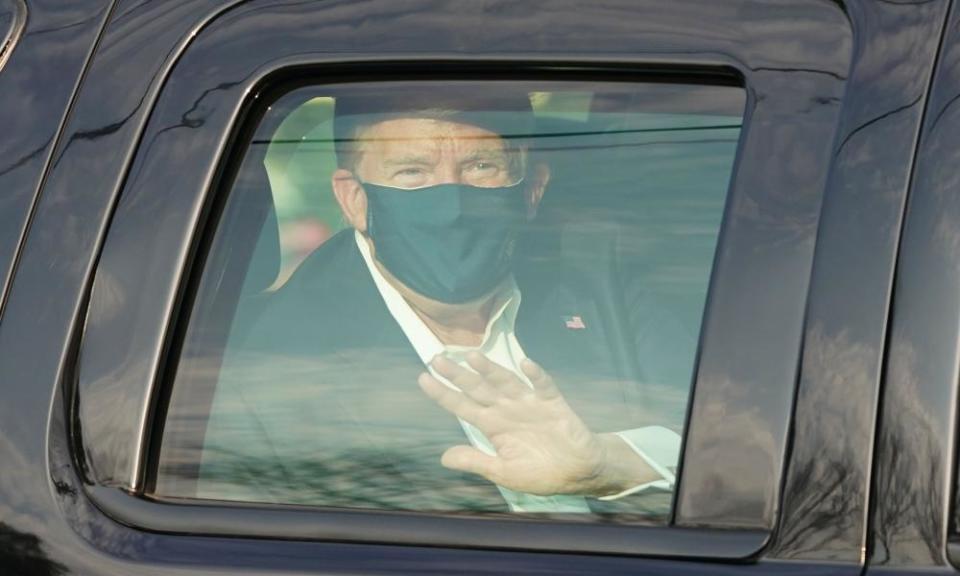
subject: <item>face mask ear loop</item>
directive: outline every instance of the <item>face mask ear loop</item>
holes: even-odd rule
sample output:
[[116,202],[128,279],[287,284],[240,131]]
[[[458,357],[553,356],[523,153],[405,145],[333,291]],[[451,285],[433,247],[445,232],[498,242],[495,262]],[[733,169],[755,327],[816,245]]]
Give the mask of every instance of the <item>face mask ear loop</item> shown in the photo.
[[366,198],[367,203],[366,210],[366,230],[360,233],[370,245],[373,245],[373,239],[371,233],[373,222],[373,211],[371,208],[370,196],[367,192],[366,188],[367,182],[361,179],[358,174],[352,172],[354,178],[364,191],[364,195]]

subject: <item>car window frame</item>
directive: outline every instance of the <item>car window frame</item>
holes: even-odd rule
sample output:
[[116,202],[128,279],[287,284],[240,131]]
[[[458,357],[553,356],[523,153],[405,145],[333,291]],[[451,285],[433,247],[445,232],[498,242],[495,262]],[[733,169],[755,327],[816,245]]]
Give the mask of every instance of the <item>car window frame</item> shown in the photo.
[[[727,73],[732,72],[746,74],[752,73],[725,56],[707,55],[699,54],[695,57],[679,58],[670,58],[661,56],[635,59],[627,62],[601,58],[583,58],[573,54],[565,55],[559,52],[548,57],[531,58],[526,66],[513,67],[509,73],[541,74],[553,67],[565,69],[568,75],[571,68],[585,70],[593,74],[601,74],[604,79],[613,79],[617,74],[634,75],[638,72],[649,73],[670,74],[678,68],[678,63],[685,63],[683,74],[701,74],[723,70]],[[138,493],[139,488],[135,477],[130,483],[115,479],[106,480],[94,478],[94,485],[89,489],[96,502],[116,517],[125,519],[135,525],[150,528],[152,521],[148,517],[134,512],[144,506],[156,504],[165,505],[145,498],[133,498],[138,502],[132,502],[128,495],[115,489],[119,486]],[[769,535],[773,517],[766,513],[765,526],[759,530],[737,525],[723,527],[723,517],[718,518],[717,510],[713,510],[700,521],[706,520],[705,524],[712,524],[718,528],[705,531],[722,540],[733,534],[747,536],[750,543],[730,552],[729,558],[746,558],[762,548],[763,543]],[[420,69],[431,69],[436,70],[445,66],[460,69],[471,66],[475,67],[475,74],[479,76],[486,72],[507,73],[504,63],[509,60],[501,58],[473,58],[469,57],[449,59],[412,55],[400,61]],[[368,59],[342,56],[327,63],[329,67],[328,73],[342,72],[344,70],[363,69],[364,75],[376,70],[378,65],[383,65],[387,74],[399,74],[398,60],[394,59],[379,62],[375,59]],[[319,57],[314,56],[307,58],[291,58],[281,61],[271,62],[272,69],[259,69],[255,78],[248,79],[247,91],[255,97],[258,91],[251,88],[257,82],[263,81],[271,73],[282,74],[309,66],[317,66],[321,65]],[[103,294],[95,285],[92,299],[92,303],[88,316],[87,330],[83,338],[84,346],[92,342],[102,345],[113,338],[103,336],[98,316],[104,311],[97,308],[98,294]],[[692,544],[697,541],[700,549],[704,549],[705,543],[699,530],[691,527],[698,522],[696,515],[689,514],[680,520],[689,525],[681,530],[677,528],[671,528],[666,532],[674,538],[681,532],[693,535],[676,555],[686,557],[699,557]],[[152,414],[151,402],[155,399],[152,394],[140,389],[133,394],[142,398],[140,415],[141,431],[137,436],[140,446],[134,450],[142,455],[142,445],[149,443],[146,434]],[[631,536],[625,536],[624,548],[599,546],[600,551],[647,554],[663,554],[657,551],[657,547],[649,548],[642,544],[645,538],[636,539]],[[191,526],[195,532],[198,525],[215,533],[225,530],[229,533],[229,526],[222,522],[185,523],[171,519],[176,524],[182,527]],[[151,348],[155,361],[151,363],[151,369],[155,375],[160,373],[162,364],[159,360],[171,344],[165,337],[162,343]],[[113,269],[109,257],[101,261],[98,279],[101,283],[118,269]],[[783,431],[781,436],[784,440],[781,449],[781,461],[786,447],[786,428],[789,423],[789,406],[787,406],[781,420],[776,423]],[[97,379],[85,379],[81,370],[80,379],[81,398],[90,392],[89,385]],[[775,509],[777,497],[775,491],[764,496],[771,511]],[[191,207],[198,216],[209,208],[208,203],[202,202]],[[196,245],[192,243],[189,254],[182,254],[181,270],[185,270],[184,261],[192,259]],[[121,204],[114,222],[114,226],[128,216],[123,214],[123,197],[121,197]],[[470,539],[465,538],[448,541],[453,545],[471,545]],[[222,151],[231,137],[222,133],[220,145]],[[182,297],[180,283],[177,281],[174,292],[178,301]],[[108,254],[112,244],[116,246],[117,239],[108,237],[106,248]],[[744,132],[749,133],[750,118],[748,114],[744,121]],[[626,535],[633,532],[633,527],[626,529],[621,528],[616,532]],[[781,478],[781,472],[777,472],[773,478],[773,483],[778,485]],[[802,312],[804,296],[795,303]],[[791,379],[788,384],[790,399],[793,395]],[[694,392],[694,398],[705,393],[705,389]],[[403,535],[399,533],[391,533],[392,537],[398,537],[403,541]],[[135,162],[131,179],[135,179],[137,167]],[[708,309],[714,296],[712,287],[711,295],[708,299]],[[362,533],[356,537],[362,541],[368,541]],[[141,380],[135,380],[134,388],[139,388]],[[837,125],[830,125],[828,132],[835,130]],[[748,105],[748,109],[753,108],[754,100]],[[591,546],[583,550],[596,551]],[[653,527],[650,531],[657,532],[661,530]],[[83,350],[81,350],[81,360],[85,359]],[[122,458],[130,458],[131,454],[127,453]],[[502,545],[510,544],[501,538]],[[261,509],[257,511],[261,515],[265,512]],[[214,513],[208,510],[211,519]],[[691,508],[696,509],[692,504],[687,503]],[[529,527],[523,534],[529,534]],[[186,506],[177,508],[184,511]],[[148,131],[147,142],[151,138]],[[315,526],[311,534],[317,532]],[[222,166],[217,168],[218,172],[222,170]],[[668,557],[675,554],[667,552]],[[647,530],[638,528],[642,533]],[[681,479],[681,487],[685,483]],[[120,502],[128,502],[128,506]],[[239,109],[232,111],[239,113]]]
[[[177,319],[177,332],[172,338],[176,344],[167,361],[171,376],[160,385],[156,408],[155,425],[145,466],[144,493],[166,500],[178,499],[180,494],[190,493],[190,487],[185,492],[165,493],[157,489],[162,441],[174,440],[163,431],[165,415],[172,409],[170,398],[176,385],[174,373],[180,368],[181,352],[194,345],[204,349],[226,335],[218,330],[228,327],[229,323],[208,325],[216,335],[190,340],[191,309],[194,314],[200,310],[199,306],[218,307],[222,310],[235,306],[240,296],[240,284],[233,289],[203,290],[203,277],[211,271],[204,267],[221,231],[220,227],[229,227],[230,222],[224,212],[229,210],[230,195],[234,187],[237,173],[247,173],[269,153],[265,150],[254,152],[250,146],[253,141],[261,143],[270,139],[289,114],[313,97],[327,96],[330,90],[336,91],[350,84],[323,83],[323,76],[318,76],[312,81],[308,75],[293,82],[272,85],[268,79],[255,98],[260,107],[252,111],[243,126],[234,126],[234,130],[243,135],[234,139],[234,149],[224,153],[226,167],[223,182],[217,186],[210,215],[207,219],[198,251],[200,262],[194,264],[194,269],[186,280],[185,297],[181,305],[182,317]],[[735,74],[719,73],[711,75],[692,75],[687,79],[679,75],[673,75],[668,78],[653,73],[631,80],[630,85],[642,91],[644,86],[669,85],[681,90],[698,91],[705,88],[738,91],[742,100],[738,117],[732,106],[723,114],[717,113],[718,117],[738,118],[737,137],[728,168],[732,171],[732,165],[736,159],[745,111],[748,107],[748,94]],[[706,274],[701,314],[696,325],[690,324],[693,341],[698,341],[706,304],[705,300],[722,222],[718,222],[715,236],[711,238],[714,246],[709,255],[709,266],[702,269]],[[627,513],[636,523],[653,525],[667,523],[672,516],[674,490],[670,490],[670,511],[666,513]],[[603,90],[625,87],[623,82],[605,84],[599,77],[589,74],[578,79],[575,75],[573,82]],[[189,405],[194,409],[199,405],[211,406],[213,399],[211,381],[206,381],[200,385],[203,390],[189,401]],[[563,80],[562,74],[559,78],[548,76],[531,81],[534,87],[543,82],[557,82],[557,89],[571,89]],[[728,186],[720,198],[720,210],[710,214],[719,220],[725,212]],[[688,398],[692,393],[692,382],[687,380],[683,405],[689,406]],[[196,486],[197,478],[176,478],[177,485],[184,481],[186,486]],[[692,357],[685,367],[695,374],[696,358]],[[282,284],[276,278],[266,292],[282,288]],[[219,285],[225,279],[216,275],[225,271],[219,267],[215,275]],[[213,254],[224,255],[225,249],[222,243]],[[193,462],[193,473],[199,473],[200,462]],[[678,421],[682,427],[681,439],[686,428],[683,420]],[[678,109],[663,114],[683,114]],[[191,432],[186,435],[186,443],[191,443]],[[296,100],[287,101],[287,96],[297,96]],[[233,256],[231,262],[239,261],[239,257]],[[221,263],[217,265],[230,268],[229,264]],[[236,268],[231,268],[233,274],[240,271]],[[511,513],[508,517],[523,517]],[[660,112],[646,112],[646,114],[661,114]],[[181,409],[188,404],[182,400]],[[471,516],[465,510],[463,516]],[[725,125],[725,130],[734,128]],[[430,81],[425,75],[424,81]],[[552,181],[557,177],[555,172]]]
[[[158,383],[149,424],[144,432],[144,482],[136,497],[105,483],[95,482],[86,489],[96,505],[119,521],[152,530],[231,536],[345,541],[370,543],[397,542],[414,545],[441,545],[485,549],[499,548],[562,552],[580,552],[720,560],[742,560],[762,549],[770,538],[769,530],[750,528],[677,527],[650,523],[588,523],[568,520],[519,518],[504,514],[438,513],[334,508],[281,504],[203,500],[149,494],[148,470],[155,467],[160,435],[157,430],[164,415],[164,400],[172,385],[172,372],[190,313],[192,297],[200,283],[204,259],[215,234],[219,215],[230,191],[232,179],[242,164],[247,141],[255,133],[264,109],[256,107],[259,101],[273,101],[269,94],[283,93],[312,82],[302,78],[287,80],[290,66],[282,62],[271,76],[265,76],[238,113],[221,150],[217,180],[208,187],[208,207],[193,248],[196,252],[180,281],[181,299],[172,319],[168,354],[163,360],[165,379]],[[624,70],[638,84],[645,81],[708,84],[742,87],[737,73],[725,68],[686,70],[681,67],[666,71],[641,68]],[[582,69],[576,74],[564,69],[553,72],[540,64],[535,71],[485,69],[477,76],[454,74],[449,78],[475,80],[488,74],[525,80],[574,82],[617,81],[619,71]],[[424,70],[442,68],[449,63],[433,62],[426,66],[414,64],[404,79],[418,78],[441,80],[444,75]],[[331,78],[322,65],[311,74],[315,78]],[[741,135],[749,130],[749,118],[744,114]],[[382,73],[396,73],[394,63]],[[729,189],[723,213],[729,211]],[[733,164],[739,160],[740,138]],[[682,479],[682,457],[677,476]],[[751,106],[748,90],[745,109]],[[374,68],[370,78],[379,78]]]

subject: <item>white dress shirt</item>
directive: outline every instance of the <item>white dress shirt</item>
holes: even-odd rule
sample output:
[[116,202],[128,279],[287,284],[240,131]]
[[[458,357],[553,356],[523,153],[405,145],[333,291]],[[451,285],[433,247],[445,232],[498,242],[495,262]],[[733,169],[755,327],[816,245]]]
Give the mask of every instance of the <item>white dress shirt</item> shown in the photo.
[[[508,280],[485,331],[481,344],[476,347],[444,345],[424,323],[400,294],[385,278],[374,263],[367,242],[359,232],[355,232],[356,243],[371,275],[388,309],[426,367],[434,377],[451,388],[460,391],[455,386],[432,370],[429,363],[438,355],[442,355],[461,366],[469,369],[466,360],[467,352],[480,351],[491,361],[509,369],[530,386],[529,382],[518,366],[526,356],[514,334],[515,321],[521,298],[520,291],[512,279]],[[601,498],[607,501],[650,489],[672,490],[676,479],[668,468],[675,467],[679,456],[680,438],[675,432],[659,425],[617,432],[619,436],[663,478],[642,484],[619,493]],[[520,492],[497,486],[513,512],[591,512],[585,497],[572,495],[539,496]],[[490,455],[496,455],[493,446],[480,430],[464,420],[458,418],[466,436],[472,446]]]

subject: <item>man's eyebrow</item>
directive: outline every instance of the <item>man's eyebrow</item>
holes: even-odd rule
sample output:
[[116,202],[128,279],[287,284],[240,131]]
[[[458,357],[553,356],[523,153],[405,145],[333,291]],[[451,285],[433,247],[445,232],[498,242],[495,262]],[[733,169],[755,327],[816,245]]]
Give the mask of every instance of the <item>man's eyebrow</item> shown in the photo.
[[490,149],[479,149],[473,150],[462,158],[460,162],[469,162],[478,160],[495,158],[504,160],[509,156],[505,150],[492,148]]
[[416,165],[431,166],[435,164],[434,160],[427,156],[417,155],[404,155],[384,159],[383,164],[394,166],[397,165]]

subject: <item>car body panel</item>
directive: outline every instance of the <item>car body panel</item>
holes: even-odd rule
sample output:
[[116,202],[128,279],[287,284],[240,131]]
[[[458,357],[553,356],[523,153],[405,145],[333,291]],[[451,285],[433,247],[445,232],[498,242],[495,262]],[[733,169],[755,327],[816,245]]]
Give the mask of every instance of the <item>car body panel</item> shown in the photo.
[[6,3],[11,25],[9,38],[5,29],[0,32],[9,44],[0,49],[0,141],[0,268],[0,315],[21,242],[50,157],[86,65],[108,16],[111,2],[107,0],[75,2],[30,2],[29,8],[18,0]]
[[901,4],[850,4],[850,15],[859,30],[868,19],[876,33],[859,39],[857,64],[852,68],[850,86],[845,98],[864,102],[845,117],[835,145],[835,154],[822,212],[808,306],[793,429],[793,450],[789,461],[782,513],[784,519],[799,519],[789,525],[783,524],[775,553],[779,558],[861,561],[867,554],[869,500],[876,424],[886,343],[886,331],[900,231],[913,167],[912,158],[917,144],[948,3],[926,3],[916,12]]
[[872,505],[874,523],[872,573],[905,573],[920,566],[949,573],[960,560],[955,541],[957,529],[955,484],[958,386],[960,379],[960,277],[958,241],[960,237],[960,170],[960,118],[955,107],[960,91],[960,33],[960,14],[953,7],[929,100],[899,254],[885,371],[884,394],[879,420]]

